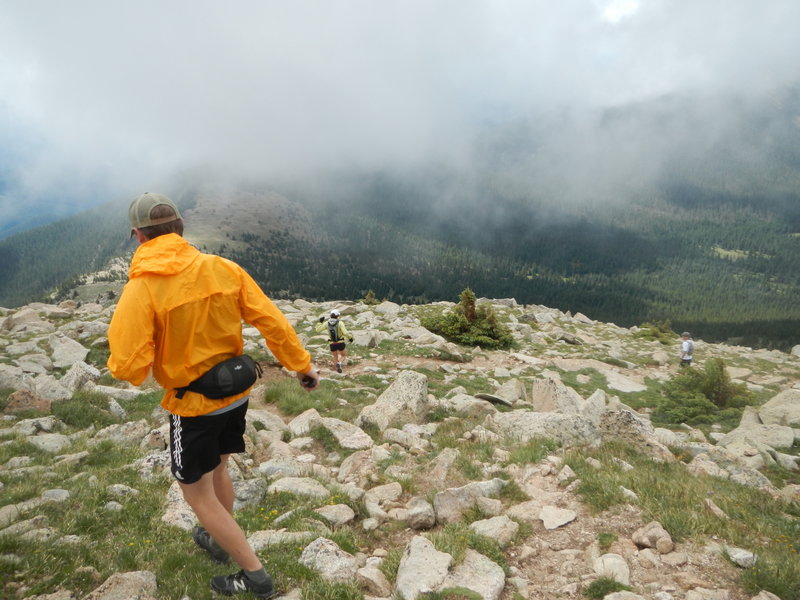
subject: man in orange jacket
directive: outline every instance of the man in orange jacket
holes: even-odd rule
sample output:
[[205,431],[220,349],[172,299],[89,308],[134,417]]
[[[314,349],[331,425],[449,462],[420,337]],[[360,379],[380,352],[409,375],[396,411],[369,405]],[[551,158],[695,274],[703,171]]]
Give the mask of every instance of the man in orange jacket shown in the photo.
[[236,574],[212,577],[211,588],[225,596],[248,591],[263,599],[275,596],[272,582],[233,516],[234,489],[226,467],[229,455],[245,451],[244,435],[249,389],[224,399],[212,399],[193,391],[178,392],[218,363],[243,353],[242,320],[259,329],[277,360],[296,375],[306,389],[313,389],[319,384],[319,376],[289,321],[239,265],[224,258],[200,252],[183,239],[183,222],[177,208],[167,196],[147,192],[134,199],[128,211],[133,234],[140,244],[131,262],[128,281],[119,300],[108,331],[111,354],[107,364],[114,377],[140,385],[151,371],[165,391],[161,404],[170,414],[170,438],[171,470],[201,525],[193,531],[194,541],[218,562],[226,564],[231,557],[242,569]]

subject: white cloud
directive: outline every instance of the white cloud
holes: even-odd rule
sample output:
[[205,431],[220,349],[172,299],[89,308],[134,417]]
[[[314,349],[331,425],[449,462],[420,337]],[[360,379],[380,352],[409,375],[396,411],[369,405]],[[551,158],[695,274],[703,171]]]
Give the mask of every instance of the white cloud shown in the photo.
[[604,4],[602,11],[603,18],[610,22],[615,23],[632,16],[638,11],[640,3],[639,0],[612,0]]
[[729,92],[746,96],[797,81],[796,60],[800,50],[795,24],[800,21],[800,1],[708,0],[608,0],[532,0],[388,0],[297,1],[255,0],[185,0],[124,3],[101,0],[6,2],[0,12],[0,143],[35,149],[18,168],[41,190],[73,185],[72,180],[104,177],[120,195],[155,185],[177,170],[206,164],[229,174],[250,177],[290,172],[302,177],[326,167],[401,165],[467,155],[475,134],[489,122],[501,122],[524,116],[577,112],[649,99],[664,94]]

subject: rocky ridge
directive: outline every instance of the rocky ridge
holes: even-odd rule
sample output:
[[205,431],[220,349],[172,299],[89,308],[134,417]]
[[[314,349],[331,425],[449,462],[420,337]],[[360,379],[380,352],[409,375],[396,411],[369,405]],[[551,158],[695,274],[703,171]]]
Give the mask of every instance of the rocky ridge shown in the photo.
[[[592,514],[575,493],[578,481],[562,458],[564,449],[597,446],[610,439],[623,439],[656,461],[675,461],[674,450],[691,455],[685,467],[693,474],[731,480],[783,502],[800,502],[800,486],[775,487],[761,470],[767,466],[800,472],[800,346],[788,353],[696,342],[698,358],[723,357],[731,377],[770,400],[746,410],[737,429],[706,434],[686,426],[675,431],[652,426],[645,410],[637,411],[625,403],[626,396],[647,390],[649,383],[666,379],[675,371],[673,349],[634,337],[635,331],[542,306],[520,306],[507,299],[488,300],[512,329],[518,347],[512,352],[489,352],[455,346],[420,326],[420,309],[449,309],[451,302],[418,308],[393,304],[276,302],[298,330],[320,366],[328,363],[327,343],[312,331],[317,317],[336,306],[356,336],[344,375],[323,368],[327,384],[360,398],[356,417],[347,422],[310,409],[292,418],[261,402],[264,381],[254,389],[248,419],[248,449],[232,466],[238,508],[258,504],[269,494],[283,492],[320,502],[317,510],[328,526],[303,532],[282,530],[280,517],[268,529],[247,532],[258,552],[288,542],[305,545],[300,561],[328,581],[357,581],[366,598],[415,598],[428,591],[465,587],[485,599],[578,598],[590,582],[605,576],[632,587],[632,592],[616,592],[614,599],[738,600],[750,597],[737,584],[737,569],[751,567],[757,556],[719,540],[676,544],[661,524],[643,519],[632,491],[629,504],[612,514]],[[168,475],[167,426],[163,411],[141,421],[128,421],[126,405],[154,385],[137,388],[109,380],[102,365],[113,303],[67,301],[57,305],[35,303],[16,309],[0,309],[0,389],[9,390],[0,435],[6,444],[23,439],[51,457],[53,463],[82,462],[89,452],[73,450],[80,441],[109,442],[141,448],[141,456],[133,466],[144,481]],[[39,495],[0,506],[0,535],[71,543],[69,534],[48,528],[37,512],[44,504],[68,501],[70,482],[57,482]],[[428,535],[447,524],[462,522],[477,510],[484,517],[467,523],[471,530],[500,544],[509,566],[507,572],[488,556],[471,549],[459,560],[435,547]],[[51,414],[52,404],[70,399],[78,390],[104,394],[115,424],[73,432]],[[491,457],[477,465],[480,476],[468,483],[457,472],[459,447],[437,447],[432,441],[441,423],[426,421],[433,410],[447,415],[445,423],[464,423],[458,443],[489,442],[495,447]],[[392,548],[374,547],[348,554],[325,534],[343,528],[374,531],[391,523],[398,531],[392,541],[404,550],[393,583],[379,567]],[[85,598],[159,598],[157,576],[150,571],[115,573]],[[509,463],[510,448],[539,437],[556,441],[561,450],[534,464]],[[163,522],[189,532],[195,521],[174,483],[165,492]],[[48,466],[17,455],[0,466],[0,493],[7,482]],[[15,576],[0,593],[9,598],[60,600],[83,597],[65,588],[34,597]],[[136,496],[137,489],[121,485],[108,493],[115,498],[100,510],[116,510]],[[321,453],[309,433],[323,427],[337,442],[340,452]],[[582,394],[564,380],[590,384],[589,371],[602,377],[604,385]],[[258,331],[245,326],[246,352],[264,351]],[[508,475],[528,499],[509,501],[502,492],[509,483]],[[612,530],[619,539],[602,551],[596,535]],[[357,514],[347,503],[325,504],[332,495],[345,496],[364,509]],[[25,559],[8,553],[0,561],[10,571]],[[426,488],[408,493],[401,482],[422,479]],[[33,410],[43,416],[18,419],[17,412]],[[274,367],[266,376],[276,380],[287,374]],[[290,590],[283,598],[300,598],[300,590]],[[379,383],[361,384],[362,375]],[[759,600],[777,597],[762,591]]]

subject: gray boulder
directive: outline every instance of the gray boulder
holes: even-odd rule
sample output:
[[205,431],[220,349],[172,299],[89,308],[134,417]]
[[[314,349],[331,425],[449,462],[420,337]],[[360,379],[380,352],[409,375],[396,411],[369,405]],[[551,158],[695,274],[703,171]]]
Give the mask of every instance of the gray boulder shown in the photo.
[[535,438],[545,438],[554,440],[567,447],[586,445],[597,446],[600,442],[600,432],[596,425],[585,417],[573,414],[531,412],[523,410],[517,410],[504,413],[498,413],[488,416],[484,423],[485,427],[505,437],[511,438],[521,442],[525,442]]
[[367,449],[374,445],[373,439],[360,428],[352,424],[338,419],[325,417],[320,419],[321,425],[331,433],[336,439],[339,445],[343,448],[353,450]]
[[58,382],[72,392],[80,390],[90,381],[96,381],[101,375],[100,371],[94,367],[86,363],[81,360],[72,364],[68,371]]
[[49,336],[48,341],[52,349],[52,358],[54,366],[58,368],[70,367],[74,364],[83,361],[89,353],[89,349],[85,347],[76,341],[62,334],[55,334]]
[[432,543],[422,536],[415,536],[407,545],[401,559],[396,578],[396,592],[406,600],[416,600],[420,593],[437,590],[444,581],[453,562],[453,557],[449,554],[436,550]]
[[583,398],[575,390],[555,379],[551,378],[547,378],[539,380],[533,382],[530,396],[534,411],[541,412],[556,412],[568,414],[578,414],[583,404]]
[[299,560],[300,563],[318,572],[323,580],[334,582],[348,582],[355,578],[358,567],[357,558],[342,550],[335,542],[323,537],[319,537],[305,547]]
[[470,524],[470,528],[478,534],[496,541],[502,547],[508,546],[513,540],[519,529],[519,524],[503,514],[502,516],[476,521]]
[[[53,401],[66,400],[72,398],[73,392],[63,385],[60,380],[56,380],[52,375],[38,375],[30,384],[28,389],[40,397]],[[19,383],[25,384],[25,381]]]
[[440,589],[455,588],[466,588],[478,594],[485,600],[498,600],[505,586],[505,575],[502,568],[485,556],[471,549],[466,549],[463,561],[452,570],[441,584]]
[[608,409],[601,416],[600,430],[604,439],[624,440],[640,449],[648,455],[659,461],[670,462],[675,460],[674,455],[657,437],[654,429],[648,420],[634,411],[618,405],[617,409]]
[[156,575],[150,571],[135,571],[137,572],[117,573],[112,575],[99,587],[86,596],[83,600],[156,600],[157,594],[157,586]]
[[496,478],[488,481],[474,482],[458,488],[449,488],[437,493],[434,498],[434,507],[438,523],[446,523],[460,520],[463,513],[475,505],[479,497],[492,497],[498,495],[505,484],[504,480]]
[[288,492],[297,496],[306,496],[319,499],[327,498],[330,494],[326,487],[314,479],[302,477],[284,477],[271,484],[268,489],[268,493]]
[[800,427],[800,389],[788,389],[779,393],[759,408],[758,413],[762,423],[768,425],[782,425],[792,427]]
[[411,422],[416,424],[421,421],[429,407],[428,399],[427,378],[424,374],[409,370],[401,372],[395,381],[380,395],[375,403],[364,407],[356,420],[356,425],[360,427],[370,424],[376,426],[382,431],[393,425]]
[[793,446],[795,439],[795,435],[794,430],[790,427],[774,424],[767,425],[747,424],[739,427],[733,430],[719,439],[718,445],[724,447],[731,445],[738,442],[750,442],[756,446],[762,445],[777,449],[787,449]]

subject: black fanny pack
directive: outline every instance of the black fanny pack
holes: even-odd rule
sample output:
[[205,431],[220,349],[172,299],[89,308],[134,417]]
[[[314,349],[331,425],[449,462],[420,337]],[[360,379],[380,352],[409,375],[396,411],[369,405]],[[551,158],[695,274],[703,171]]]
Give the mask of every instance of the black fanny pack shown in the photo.
[[182,398],[186,391],[197,392],[210,399],[222,399],[242,393],[254,384],[263,371],[260,365],[248,355],[244,354],[226,360],[216,365],[200,377],[184,387],[176,388],[178,398]]

